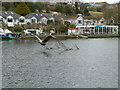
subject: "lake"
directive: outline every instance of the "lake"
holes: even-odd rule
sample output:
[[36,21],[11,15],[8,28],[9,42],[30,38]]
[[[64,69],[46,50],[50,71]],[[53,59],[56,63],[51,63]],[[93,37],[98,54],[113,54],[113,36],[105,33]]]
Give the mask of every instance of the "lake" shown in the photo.
[[[63,46],[59,45],[57,41],[53,40],[47,43],[47,46],[42,46],[35,40],[18,40],[0,41],[1,44],[2,42],[2,87],[5,88],[117,88],[118,86],[118,39],[116,38],[96,38],[94,39],[77,39],[65,40],[61,40],[67,48],[73,48],[73,50],[67,51],[66,52]],[[80,48],[77,50],[75,46],[76,45]]]

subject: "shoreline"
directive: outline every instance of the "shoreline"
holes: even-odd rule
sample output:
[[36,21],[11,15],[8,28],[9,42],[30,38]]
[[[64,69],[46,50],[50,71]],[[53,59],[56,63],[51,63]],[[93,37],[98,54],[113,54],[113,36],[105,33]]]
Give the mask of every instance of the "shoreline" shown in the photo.
[[[91,38],[119,38],[120,36],[120,35],[87,35],[88,39]],[[69,35],[53,35],[56,36],[56,39],[84,39],[84,38],[77,36],[71,35],[67,36]],[[37,39],[33,36],[22,36],[21,38],[17,38],[14,40],[32,40]],[[43,39],[49,35],[40,35],[37,37],[41,37],[39,38]],[[11,40],[13,39],[5,38],[3,39],[0,40]]]
[[[120,35],[87,35],[89,40],[89,38],[119,38],[120,36]],[[72,35],[68,36],[69,35],[53,35],[56,36],[57,39],[84,39],[84,38]],[[35,37],[33,36],[24,36],[18,39],[24,40],[27,39],[35,39]],[[48,36],[49,35],[40,35],[38,36],[42,39]]]

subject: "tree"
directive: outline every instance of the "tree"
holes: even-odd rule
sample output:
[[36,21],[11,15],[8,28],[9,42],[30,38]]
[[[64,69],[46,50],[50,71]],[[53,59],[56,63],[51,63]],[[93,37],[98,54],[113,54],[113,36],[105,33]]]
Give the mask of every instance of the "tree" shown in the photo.
[[118,24],[120,27],[120,0],[118,3]]
[[73,8],[69,6],[65,6],[64,9],[64,13],[69,14],[67,15],[72,14]]
[[[119,8],[118,4],[114,4],[111,6],[107,6],[109,5],[104,6],[102,10],[103,11],[103,15],[108,25],[109,24],[118,24],[119,20],[118,18],[120,17],[118,16],[120,12],[118,9]],[[111,20],[114,20],[114,22],[111,22]]]
[[55,6],[57,12],[62,12],[63,7],[61,5],[57,4]]
[[29,8],[31,12],[34,12],[35,10],[35,4],[32,2],[27,2],[27,4],[26,4]]
[[78,14],[79,12],[78,6],[78,2],[75,2],[75,13]]
[[22,32],[23,30],[23,28],[19,25],[17,25],[13,27],[14,31],[17,32]]
[[75,24],[72,24],[68,25],[68,28],[76,28],[76,25]]
[[15,9],[15,12],[21,15],[25,15],[30,13],[31,12],[27,5],[23,2],[20,2]]

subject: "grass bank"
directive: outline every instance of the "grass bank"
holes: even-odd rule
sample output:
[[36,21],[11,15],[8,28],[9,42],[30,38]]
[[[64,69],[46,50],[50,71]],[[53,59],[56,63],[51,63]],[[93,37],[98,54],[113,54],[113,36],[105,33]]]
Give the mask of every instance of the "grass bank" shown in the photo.
[[[88,35],[88,38],[115,38],[120,37],[120,35]],[[73,35],[67,36],[69,35],[53,35],[56,36],[57,39],[78,39],[82,37],[78,37]],[[31,38],[31,40],[36,38],[33,36],[24,36],[19,39],[24,40],[30,40]],[[40,38],[43,39],[49,35],[39,35]]]

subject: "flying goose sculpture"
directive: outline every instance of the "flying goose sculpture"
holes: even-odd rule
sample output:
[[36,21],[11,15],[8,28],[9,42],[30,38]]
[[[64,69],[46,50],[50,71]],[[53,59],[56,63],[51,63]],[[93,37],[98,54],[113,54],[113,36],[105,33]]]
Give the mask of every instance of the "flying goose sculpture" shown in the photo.
[[57,37],[51,35],[47,36],[44,40],[42,40],[37,36],[35,34],[35,36],[41,45],[46,45],[46,44],[50,39],[55,38]]

